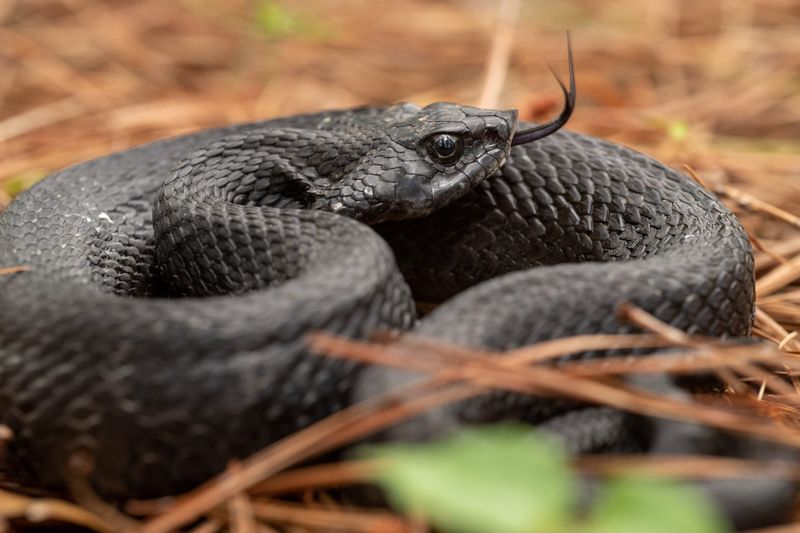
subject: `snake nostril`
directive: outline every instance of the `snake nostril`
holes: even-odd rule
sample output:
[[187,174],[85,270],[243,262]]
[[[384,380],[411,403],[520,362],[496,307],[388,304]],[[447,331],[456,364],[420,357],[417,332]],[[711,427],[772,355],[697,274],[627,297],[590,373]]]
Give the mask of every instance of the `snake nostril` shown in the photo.
[[483,139],[484,144],[489,145],[493,145],[501,143],[501,138],[497,131],[492,130],[488,130],[483,135]]

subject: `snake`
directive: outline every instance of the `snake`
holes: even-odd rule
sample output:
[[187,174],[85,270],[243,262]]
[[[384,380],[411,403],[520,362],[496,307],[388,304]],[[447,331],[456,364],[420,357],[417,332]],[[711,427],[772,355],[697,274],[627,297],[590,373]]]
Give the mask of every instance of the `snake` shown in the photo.
[[[67,485],[76,453],[91,456],[90,482],[101,494],[113,497],[152,497],[186,491],[224,469],[231,459],[244,457],[391,384],[394,375],[311,352],[305,336],[315,330],[360,340],[384,329],[409,330],[438,340],[500,351],[571,335],[630,331],[615,315],[619,304],[628,301],[685,332],[720,337],[748,337],[754,320],[754,261],[747,235],[731,211],[696,181],[630,148],[562,129],[574,106],[574,76],[569,90],[560,82],[568,103],[558,119],[542,125],[520,122],[514,110],[499,111],[446,103],[373,106],[300,115],[217,128],[155,142],[72,166],[54,173],[17,197],[0,215],[0,268],[21,270],[0,277],[0,423],[12,432],[0,455],[2,478],[57,490]],[[451,414],[461,424],[512,418],[542,422],[551,408],[531,398],[492,393],[458,405]],[[580,434],[606,434],[591,414],[560,419]],[[438,303],[432,313],[419,318],[414,302]]]

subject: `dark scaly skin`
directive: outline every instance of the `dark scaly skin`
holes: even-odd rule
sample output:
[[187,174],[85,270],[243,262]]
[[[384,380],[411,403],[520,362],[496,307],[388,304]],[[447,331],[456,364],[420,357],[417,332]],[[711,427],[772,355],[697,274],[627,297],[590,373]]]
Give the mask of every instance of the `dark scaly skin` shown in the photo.
[[[379,225],[378,229],[395,251],[401,270],[418,300],[433,302],[447,301],[419,324],[418,334],[463,344],[506,350],[550,339],[580,334],[625,332],[633,329],[617,321],[618,306],[629,302],[690,333],[733,338],[750,336],[754,312],[754,281],[752,252],[746,235],[732,213],[696,182],[633,150],[590,137],[561,132],[514,150],[501,171],[459,200],[424,219]],[[423,438],[464,423],[516,419],[539,423],[574,407],[571,403],[497,392],[431,412],[415,422],[393,429],[396,438]],[[643,444],[626,441],[614,415],[595,417],[594,423],[617,436],[609,439],[582,428],[567,430],[567,421],[557,423],[575,441],[590,443],[574,451],[626,450]],[[369,368],[359,382],[359,396],[369,396],[409,380],[412,374],[382,367]],[[434,264],[429,257],[442,258]]]
[[[538,266],[588,262],[648,261],[629,265],[583,265],[571,280],[573,268],[558,267],[558,276],[549,269],[536,269],[527,274],[532,281],[545,277],[548,285],[559,284],[552,292],[562,294],[565,286],[576,288],[574,282],[592,285],[590,272],[613,272],[628,269],[653,277],[657,269],[674,262],[689,261],[694,263],[691,273],[677,266],[670,269],[675,285],[711,283],[719,277],[716,287],[676,291],[670,278],[650,281],[652,298],[686,306],[683,316],[677,309],[664,318],[688,330],[713,335],[748,336],[753,318],[754,281],[751,250],[747,237],[735,217],[713,195],[683,175],[635,151],[594,138],[568,133],[558,133],[513,151],[501,172],[458,201],[424,219],[379,226],[379,230],[393,247],[402,270],[418,299],[436,302],[452,297],[467,287],[502,274]],[[569,313],[543,313],[552,306],[541,297],[523,312],[536,311],[534,335],[539,339],[546,329],[557,336],[596,328],[543,323]],[[609,303],[630,297],[628,285],[614,289],[617,294]],[[569,312],[579,312],[584,294],[574,289],[580,296]],[[438,255],[451,259],[434,263],[425,259]],[[511,344],[523,342],[512,335],[505,341]],[[485,324],[482,316],[474,319]]]
[[[388,246],[369,226],[329,212],[298,207],[325,208],[371,221],[430,212],[496,172],[508,154],[517,114],[437,104],[421,109],[407,105],[320,114],[221,129],[157,143],[78,165],[53,175],[22,195],[0,217],[0,266],[25,265],[30,271],[0,278],[0,421],[15,433],[0,459],[5,477],[61,490],[69,473],[68,458],[81,451],[96,463],[90,479],[103,495],[147,497],[184,491],[223,469],[232,458],[244,456],[349,404],[357,366],[306,352],[304,334],[319,329],[361,338],[380,328],[410,328],[414,316],[413,303]],[[444,131],[464,136],[464,158],[447,168],[426,158],[421,142],[432,133]],[[366,187],[374,188],[367,202]]]
[[[59,489],[68,473],[66,462],[75,451],[89,451],[96,463],[91,480],[104,495],[145,497],[185,490],[223,468],[231,457],[241,457],[352,402],[355,383],[363,395],[397,381],[396,374],[375,369],[360,375],[351,364],[307,354],[302,333],[315,328],[360,338],[378,327],[409,328],[414,317],[408,290],[384,241],[365,225],[317,209],[337,212],[371,223],[400,218],[427,217],[379,224],[377,229],[393,248],[403,274],[418,300],[441,301],[474,285],[422,321],[418,332],[457,342],[503,349],[564,335],[625,329],[614,320],[617,303],[628,300],[686,331],[722,336],[749,336],[753,315],[753,262],[746,235],[731,213],[691,180],[636,152],[581,135],[562,133],[507,151],[515,115],[443,106],[426,107],[398,106],[302,116],[205,132],[112,155],[59,172],[22,196],[0,216],[0,267],[26,265],[32,271],[0,278],[0,421],[16,433],[5,454],[3,469],[11,478]],[[449,422],[487,421],[511,417],[537,421],[554,412],[530,399],[496,393],[448,411]],[[458,181],[424,155],[423,140],[438,127],[469,134],[466,170]],[[614,413],[587,440],[615,440]],[[156,205],[155,243],[151,205]]]

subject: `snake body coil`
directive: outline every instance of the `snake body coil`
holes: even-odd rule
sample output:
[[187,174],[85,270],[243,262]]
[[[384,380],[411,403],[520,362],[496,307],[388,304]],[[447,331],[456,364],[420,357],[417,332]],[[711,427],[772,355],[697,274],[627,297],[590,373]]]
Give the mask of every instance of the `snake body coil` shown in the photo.
[[[574,133],[558,133],[529,145],[510,147],[517,115],[436,103],[423,109],[405,105],[306,115],[214,130],[158,142],[84,163],[56,173],[19,197],[0,217],[0,268],[22,266],[28,271],[0,277],[0,421],[15,433],[0,458],[5,477],[52,487],[63,486],[72,454],[86,451],[94,460],[91,481],[106,495],[146,497],[185,490],[223,469],[231,457],[241,457],[352,402],[357,383],[369,377],[352,364],[311,354],[305,348],[304,333],[319,329],[360,338],[380,327],[409,328],[415,324],[411,293],[419,300],[439,302],[457,295],[419,323],[420,333],[462,343],[504,349],[571,334],[621,331],[614,314],[619,302],[630,301],[683,330],[717,336],[748,336],[753,318],[753,261],[746,235],[731,213],[696,183],[635,151]],[[494,420],[508,415],[532,419],[532,401],[490,396],[467,404],[458,416],[467,420]]]

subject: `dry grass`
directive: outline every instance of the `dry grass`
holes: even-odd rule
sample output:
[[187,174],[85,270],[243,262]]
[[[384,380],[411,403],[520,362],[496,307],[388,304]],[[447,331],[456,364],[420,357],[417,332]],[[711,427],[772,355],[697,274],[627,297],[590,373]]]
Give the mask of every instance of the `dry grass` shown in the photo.
[[[310,340],[321,353],[367,362],[387,364],[429,373],[430,377],[347,409],[294,434],[229,468],[226,472],[176,500],[129,502],[127,512],[147,518],[137,522],[100,502],[79,479],[73,485],[73,494],[79,505],[2,493],[0,499],[9,518],[54,518],[103,531],[112,530],[169,531],[204,518],[204,527],[230,526],[232,530],[250,530],[263,522],[272,525],[291,524],[315,528],[323,526],[344,531],[414,531],[420,526],[385,511],[345,507],[325,497],[325,489],[366,481],[381,465],[372,461],[338,463],[291,469],[306,460],[359,439],[437,405],[474,396],[492,388],[546,396],[557,395],[606,404],[637,413],[693,421],[796,446],[800,445],[796,390],[769,374],[765,377],[769,393],[756,395],[751,386],[739,392],[732,391],[723,400],[710,398],[678,399],[608,381],[619,373],[684,372],[702,369],[728,369],[739,380],[761,381],[765,376],[755,362],[775,370],[796,372],[800,366],[799,358],[772,345],[728,345],[713,339],[688,337],[636,309],[627,309],[624,318],[652,333],[625,336],[601,335],[554,340],[503,354],[492,354],[408,337],[388,343],[360,343],[318,334]],[[619,457],[612,459],[581,459],[575,466],[588,473],[642,472],[675,477],[753,477],[774,476],[800,479],[800,467],[794,464],[701,457]],[[652,346],[678,346],[684,350],[664,356],[644,359],[617,358],[563,364],[557,372],[547,365],[550,360],[581,350]],[[304,495],[302,504],[275,498],[287,495]]]
[[[72,489],[78,504],[2,492],[0,499],[0,532],[8,523],[74,523],[96,531],[132,530],[163,531],[193,522],[196,531],[312,531],[324,527],[337,531],[426,531],[423,525],[388,513],[344,507],[325,496],[327,488],[363,481],[380,466],[372,463],[342,463],[299,469],[295,465],[432,406],[498,388],[538,394],[565,394],[638,412],[698,421],[797,445],[800,440],[797,393],[800,347],[800,231],[797,204],[800,199],[800,31],[800,3],[793,0],[665,0],[658,2],[576,0],[504,3],[500,18],[518,25],[495,27],[495,7],[472,0],[424,1],[361,0],[284,2],[281,8],[263,8],[268,2],[193,0],[0,0],[0,210],[15,192],[57,168],[149,140],[211,126],[272,116],[368,103],[448,100],[519,108],[526,119],[549,117],[561,105],[558,89],[544,65],[546,59],[563,68],[564,29],[573,30],[579,105],[569,127],[634,146],[676,167],[690,170],[742,217],[757,249],[757,334],[775,344],[741,347],[688,337],[632,309],[624,315],[651,333],[638,336],[589,336],[545,343],[499,357],[410,338],[391,346],[358,344],[317,335],[312,342],[328,355],[406,366],[432,375],[424,382],[334,415],[267,448],[182,498],[153,502],[130,502],[126,509],[135,519],[101,503],[78,477]],[[684,372],[700,369],[715,369],[731,386],[724,403],[698,398],[689,403],[611,383],[626,372]],[[646,469],[666,475],[798,475],[797,468],[700,458],[624,459],[577,464],[590,472]],[[644,346],[681,346],[674,355],[637,361],[613,360],[567,364],[556,377],[543,363],[556,356],[588,348]],[[278,499],[287,494],[299,497],[300,504]],[[0,432],[0,454],[3,441],[14,437]]]

